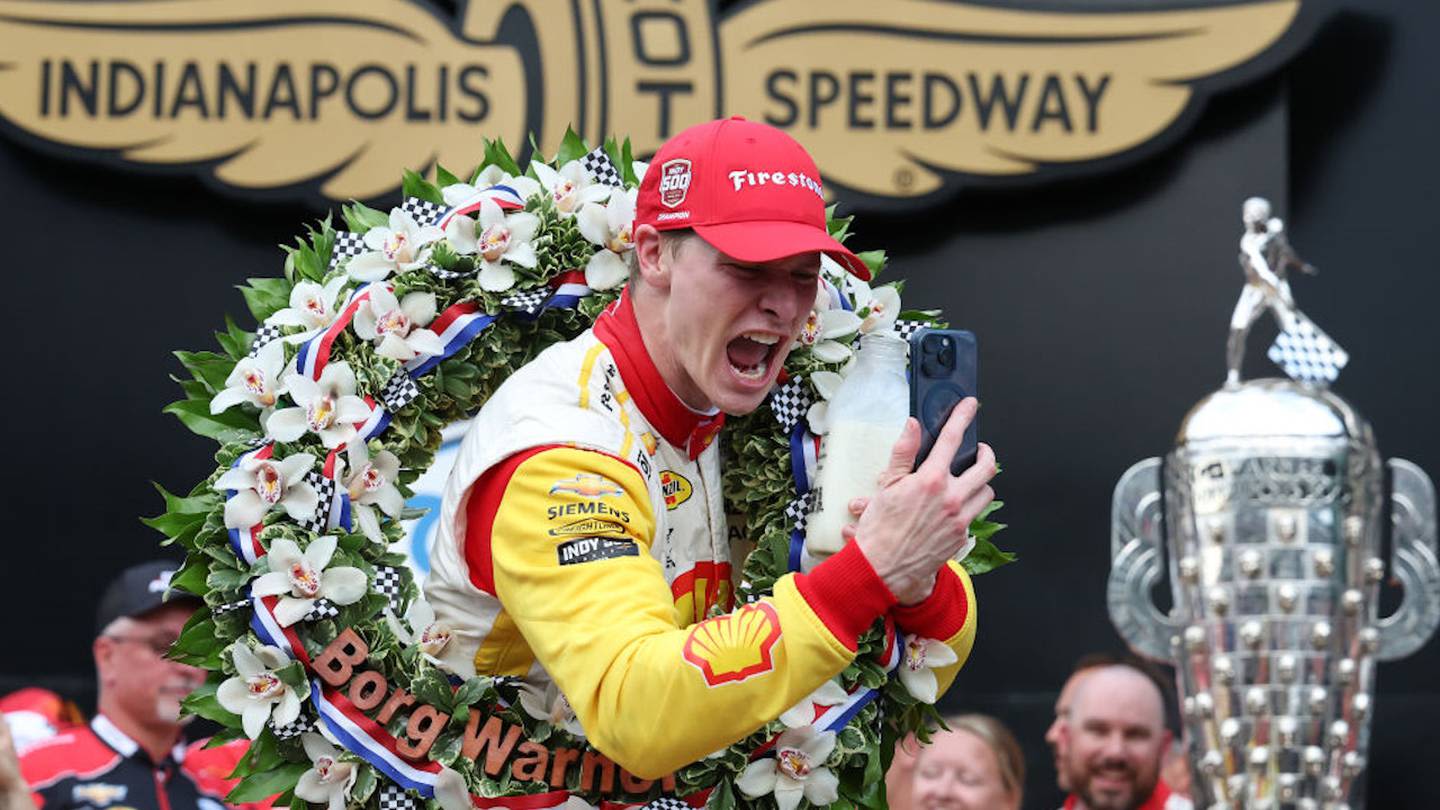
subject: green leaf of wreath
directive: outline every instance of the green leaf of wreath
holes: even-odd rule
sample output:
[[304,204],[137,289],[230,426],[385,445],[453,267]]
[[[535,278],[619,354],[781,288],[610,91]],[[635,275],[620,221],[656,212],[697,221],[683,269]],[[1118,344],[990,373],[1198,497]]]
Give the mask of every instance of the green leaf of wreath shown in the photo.
[[233,804],[262,801],[276,794],[293,788],[300,776],[311,767],[309,763],[286,763],[273,769],[250,774],[226,796],[226,801]]

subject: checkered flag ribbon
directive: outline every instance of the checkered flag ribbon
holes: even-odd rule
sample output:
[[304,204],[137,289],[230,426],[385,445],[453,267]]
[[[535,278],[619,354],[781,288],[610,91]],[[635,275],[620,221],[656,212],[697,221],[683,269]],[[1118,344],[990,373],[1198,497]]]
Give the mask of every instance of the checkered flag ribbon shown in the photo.
[[502,299],[502,305],[510,309],[522,312],[533,317],[542,310],[545,303],[551,296],[551,291],[546,288],[537,288],[518,292]]
[[1268,350],[1267,356],[1291,378],[1301,383],[1333,383],[1348,361],[1348,354],[1316,325],[1304,316],[1299,314],[1292,329],[1282,331]]
[[812,490],[793,500],[787,506],[785,512],[786,517],[790,520],[795,530],[804,533],[806,528],[808,516],[814,508],[818,490]]
[[794,428],[795,424],[805,417],[813,401],[809,386],[803,378],[797,376],[773,391],[770,397],[770,406],[777,420],[787,434]]
[[582,158],[581,163],[598,184],[622,189],[624,185],[623,177],[602,147],[597,147]]
[[415,382],[402,367],[394,373],[378,393],[378,397],[385,406],[387,410],[393,413],[398,411],[417,398],[420,392]]
[[224,615],[239,610],[251,607],[251,600],[243,599],[233,602],[220,604],[211,608],[212,614],[217,616]]
[[303,617],[303,621],[308,622],[314,622],[332,619],[338,617],[339,613],[338,607],[328,599],[322,598],[315,601],[310,611]]
[[350,258],[369,252],[363,241],[363,235],[348,231],[338,231],[335,235],[331,259],[329,265],[329,270],[333,271]]
[[429,264],[426,268],[430,274],[443,281],[451,281],[467,277],[468,273],[446,270],[434,264]]
[[268,324],[261,324],[256,333],[252,342],[250,350],[248,354],[251,358],[257,357],[261,349],[268,344],[281,337],[282,333],[280,327]]
[[386,598],[392,611],[398,615],[403,614],[402,605],[404,594],[404,582],[399,570],[393,567],[385,566],[376,566],[372,587],[373,591],[383,594]]
[[432,225],[443,212],[447,210],[446,206],[415,197],[407,197],[400,206],[401,210],[411,215],[419,225]]
[[378,795],[378,810],[413,810],[415,803],[414,799],[404,789],[393,783],[386,783],[379,788]]
[[894,328],[896,334],[900,337],[908,342],[911,336],[922,329],[931,328],[932,325],[924,322],[907,319],[901,319],[896,321]]
[[278,739],[290,739],[298,737],[302,734],[315,729],[315,721],[302,712],[295,720],[290,723],[282,725],[276,724],[273,719],[268,723]]
[[316,534],[322,534],[328,529],[330,513],[337,489],[334,480],[315,470],[306,473],[303,480],[314,489],[318,497],[316,509],[311,518],[301,521],[302,527]]
[[663,796],[653,800],[640,810],[695,810],[692,807],[683,801],[672,797]]

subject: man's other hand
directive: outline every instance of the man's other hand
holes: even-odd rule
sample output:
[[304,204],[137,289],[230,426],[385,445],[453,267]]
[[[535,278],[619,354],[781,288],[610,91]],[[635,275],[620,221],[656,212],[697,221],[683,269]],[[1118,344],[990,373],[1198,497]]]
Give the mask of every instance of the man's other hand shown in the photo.
[[924,462],[916,469],[914,464],[920,443],[920,424],[911,417],[892,450],[890,463],[881,477],[879,491],[865,506],[854,532],[859,547],[882,580],[901,604],[916,604],[930,595],[938,569],[960,552],[966,542],[969,525],[995,497],[989,483],[997,471],[994,451],[984,443],[979,444],[975,464],[958,476],[951,475],[949,466],[979,405],[974,398],[966,398],[955,407]]

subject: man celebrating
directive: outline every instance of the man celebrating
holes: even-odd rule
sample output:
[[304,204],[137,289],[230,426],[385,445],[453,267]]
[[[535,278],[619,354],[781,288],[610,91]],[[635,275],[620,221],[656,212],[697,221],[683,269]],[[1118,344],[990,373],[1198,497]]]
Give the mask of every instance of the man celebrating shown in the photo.
[[1067,719],[1059,723],[1061,771],[1071,790],[1062,810],[1192,810],[1191,802],[1172,793],[1159,778],[1162,760],[1170,745],[1172,735],[1166,727],[1163,697],[1154,680],[1134,667],[1120,664],[1089,669],[1076,681]]
[[669,140],[654,158],[640,188],[633,234],[636,264],[624,296],[578,339],[552,347],[507,380],[478,414],[447,482],[427,593],[439,617],[455,632],[445,659],[457,672],[521,677],[534,689],[558,687],[591,744],[637,776],[653,779],[738,741],[796,704],[851,663],[861,634],[887,612],[906,633],[945,641],[960,660],[937,673],[944,690],[974,643],[975,603],[968,577],[949,561],[965,544],[968,525],[993,498],[994,453],[982,444],[976,465],[957,478],[947,468],[977,405],[969,399],[957,407],[927,462],[912,472],[920,436],[913,419],[895,446],[879,493],[862,509],[854,542],[807,573],[781,577],[770,597],[731,612],[731,566],[715,437],[726,415],[750,414],[764,401],[815,301],[822,252],[866,280],[865,264],[827,234],[820,177],[810,157],[788,134],[734,117],[693,127]]
[[163,601],[176,565],[157,561],[126,569],[104,592],[97,613],[97,636],[92,644],[98,683],[98,712],[88,726],[74,727],[21,751],[18,770],[6,763],[6,745],[0,745],[0,810],[58,810],[118,807],[164,810],[222,810],[223,783],[196,773],[181,737],[181,700],[203,682],[202,670],[169,660],[165,656],[199,602],[183,596]]

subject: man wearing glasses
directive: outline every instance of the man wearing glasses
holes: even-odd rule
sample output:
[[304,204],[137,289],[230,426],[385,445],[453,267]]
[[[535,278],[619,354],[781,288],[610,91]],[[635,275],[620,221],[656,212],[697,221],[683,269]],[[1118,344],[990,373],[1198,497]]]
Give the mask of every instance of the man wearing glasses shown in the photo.
[[17,772],[8,739],[0,740],[0,810],[82,810],[110,808],[135,810],[225,810],[220,798],[225,786],[198,774],[186,757],[186,745],[182,739],[181,700],[203,682],[204,671],[166,659],[165,654],[199,603],[177,593],[168,601],[164,598],[175,563],[151,562],[126,569],[105,591],[97,612],[97,636],[92,644],[98,683],[98,711],[89,725],[72,729],[27,748],[20,757]]

